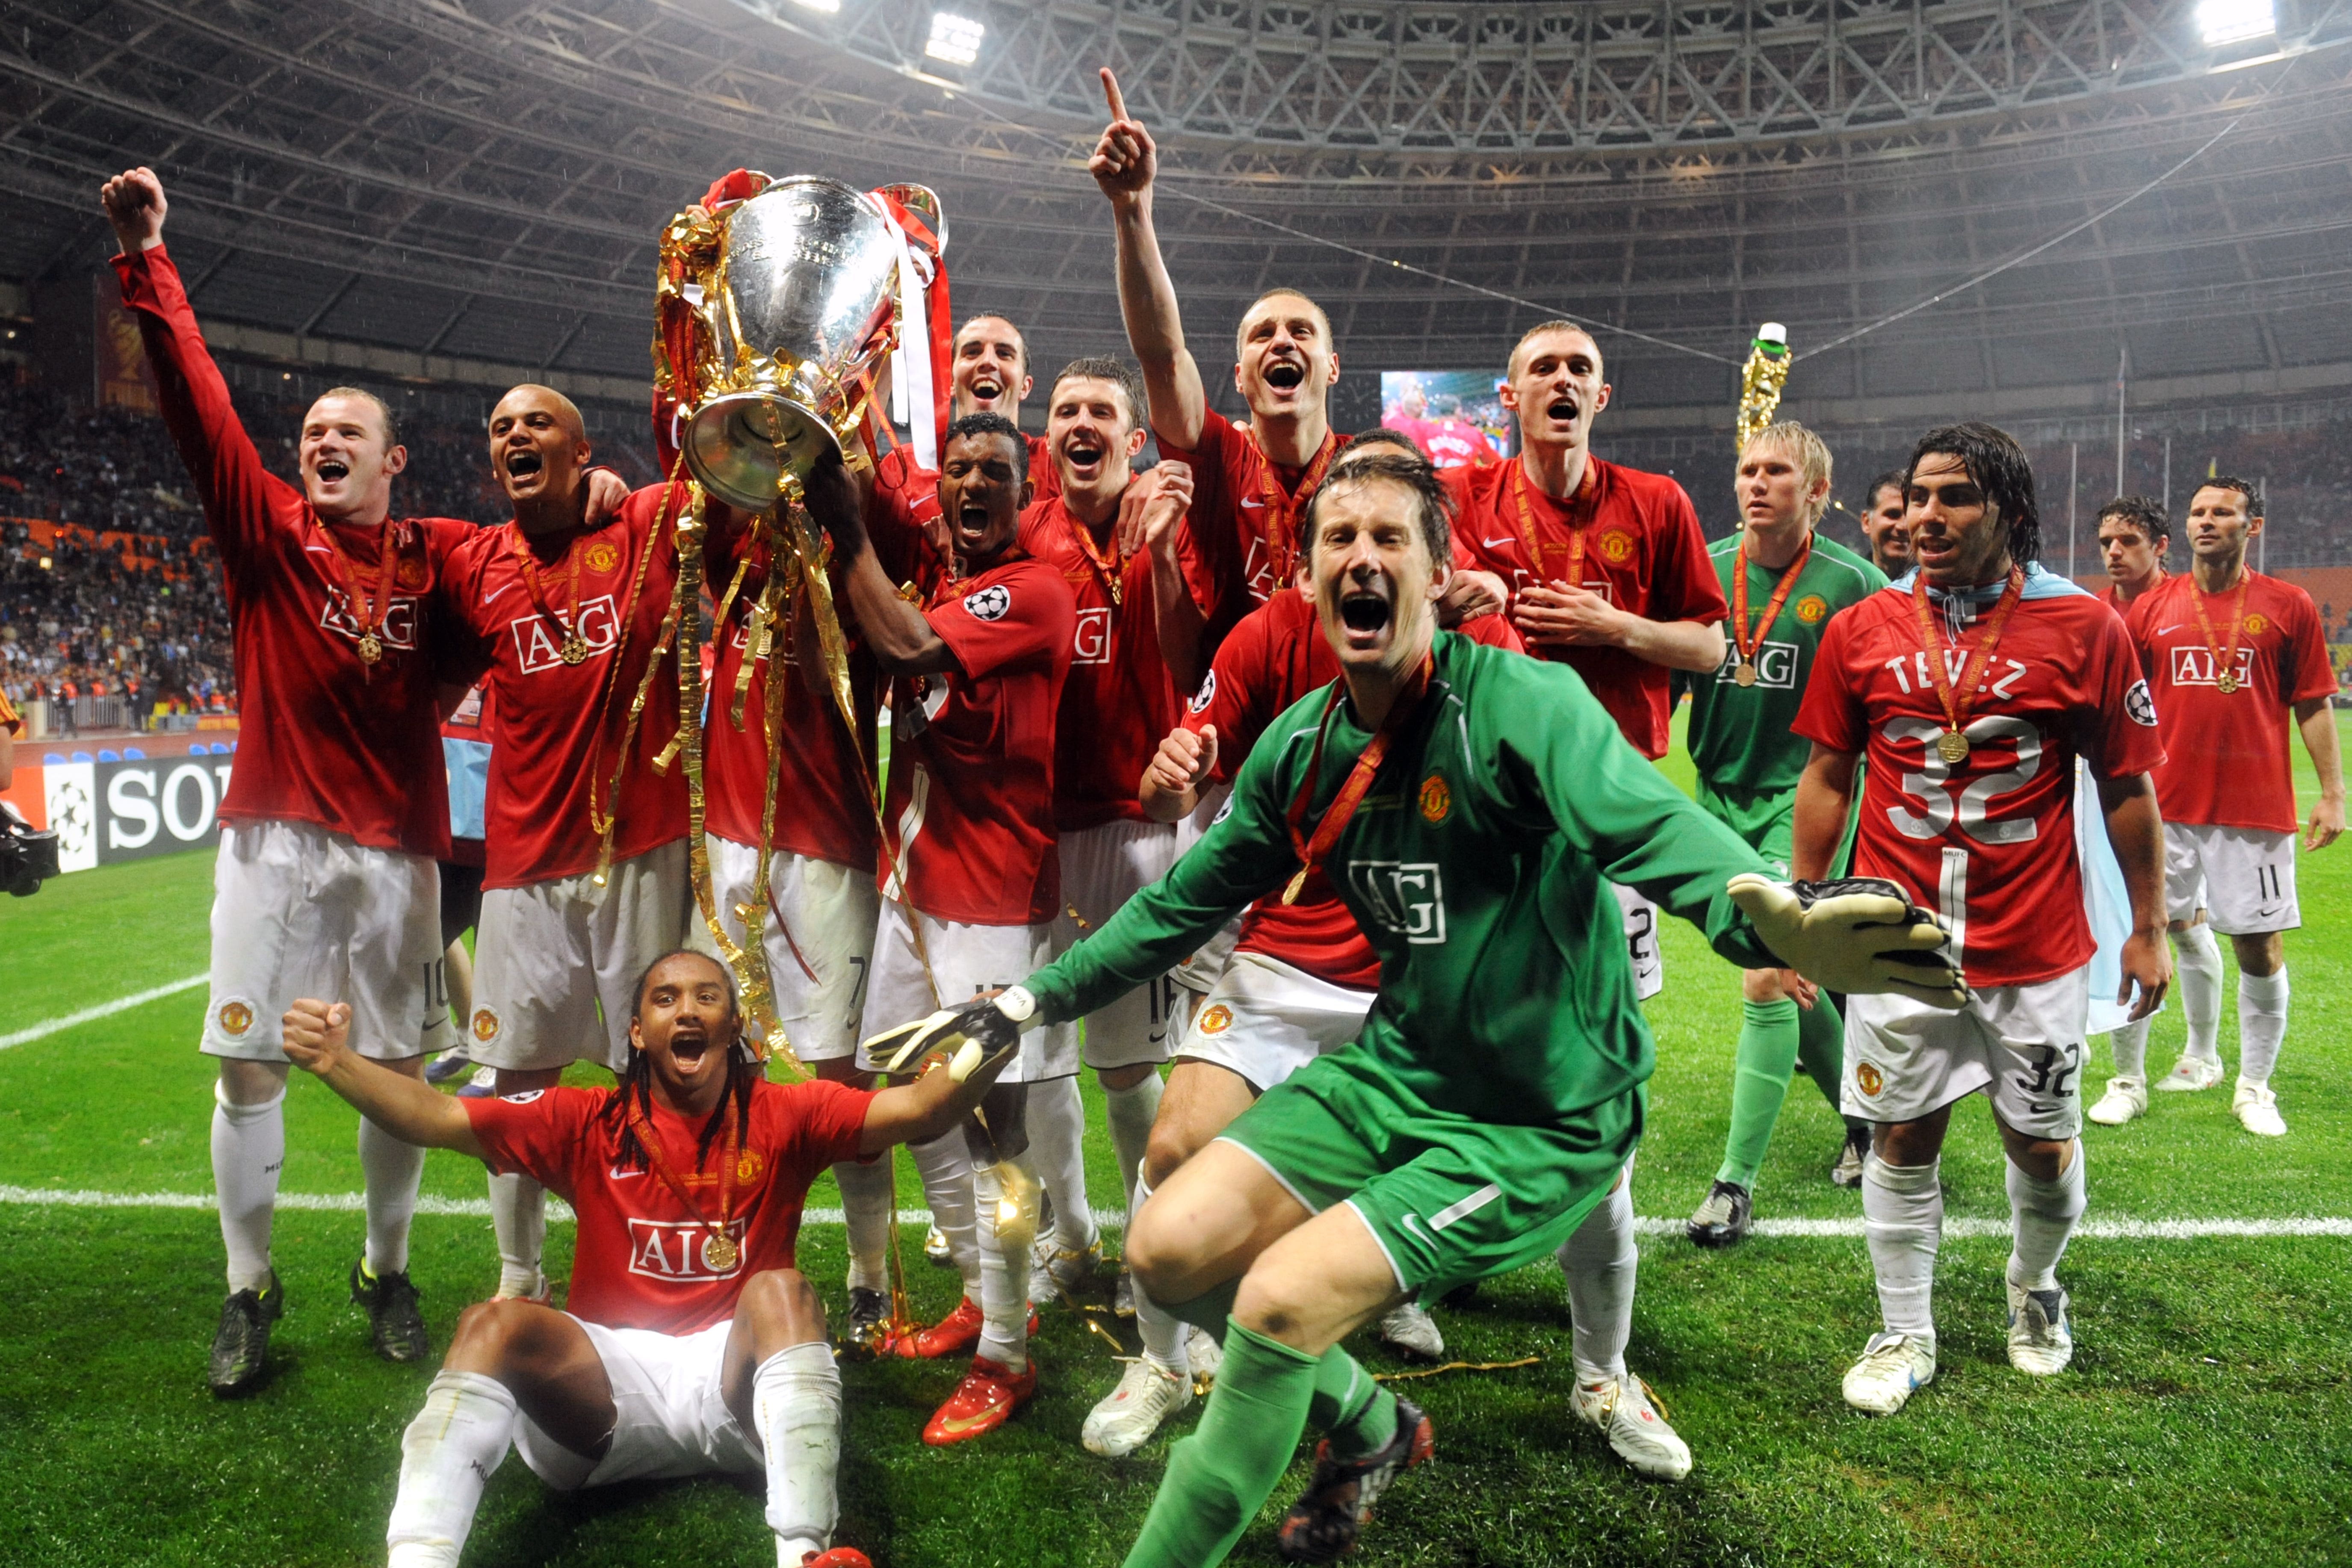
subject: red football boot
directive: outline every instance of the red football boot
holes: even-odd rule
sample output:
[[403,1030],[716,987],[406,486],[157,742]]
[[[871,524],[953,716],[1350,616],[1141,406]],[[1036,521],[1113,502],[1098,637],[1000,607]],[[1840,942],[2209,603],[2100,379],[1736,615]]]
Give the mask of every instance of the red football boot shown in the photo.
[[911,1359],[936,1359],[971,1352],[977,1344],[985,1322],[980,1304],[968,1296],[961,1298],[955,1309],[936,1324],[897,1339],[893,1347],[898,1357]]
[[975,1355],[969,1373],[928,1424],[921,1437],[926,1446],[945,1447],[982,1436],[1003,1425],[1018,1407],[1035,1394],[1038,1379],[1038,1365],[1033,1353],[1024,1371],[1016,1374],[999,1363]]
[[871,1560],[865,1553],[852,1547],[833,1547],[823,1552],[809,1552],[803,1558],[803,1568],[874,1568]]

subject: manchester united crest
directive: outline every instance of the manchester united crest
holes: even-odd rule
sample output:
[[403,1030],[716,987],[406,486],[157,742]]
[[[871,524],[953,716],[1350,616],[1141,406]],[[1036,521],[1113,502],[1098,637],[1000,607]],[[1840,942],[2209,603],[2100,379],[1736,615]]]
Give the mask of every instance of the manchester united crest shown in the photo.
[[1829,607],[1825,600],[1819,595],[1808,595],[1798,601],[1795,609],[1796,616],[1801,623],[1810,626],[1818,624],[1827,616]]
[[1433,826],[1441,823],[1449,813],[1451,802],[1450,787],[1441,773],[1433,773],[1423,781],[1418,795],[1418,809],[1423,818]]
[[1858,1064],[1855,1068],[1855,1082],[1864,1096],[1876,1097],[1884,1088],[1884,1078],[1880,1069],[1872,1063],[1865,1061]]
[[2269,629],[2270,624],[2266,616],[2259,613],[2247,615],[2244,620],[2244,628],[2248,634],[2259,636]]
[[243,1001],[232,1000],[223,1004],[218,1011],[218,1023],[223,1032],[232,1037],[242,1037],[250,1027],[254,1020],[254,1014],[251,1006]]
[[402,588],[414,591],[425,587],[427,581],[427,571],[424,562],[414,557],[404,556],[399,561],[395,573],[395,583]]
[[1597,542],[1597,550],[1601,556],[1612,565],[1622,565],[1633,556],[1636,546],[1633,536],[1626,531],[1613,529],[1602,533]]
[[471,1032],[476,1040],[486,1043],[492,1039],[499,1032],[499,1020],[494,1011],[487,1007],[478,1009],[473,1015],[470,1025]]
[[598,540],[590,543],[584,553],[583,563],[588,572],[602,575],[613,573],[620,563],[620,552],[617,545],[607,540]]
[[1233,1022],[1233,1014],[1230,1008],[1222,1003],[1210,1007],[1201,1016],[1198,1026],[1203,1035],[1220,1034],[1230,1028]]

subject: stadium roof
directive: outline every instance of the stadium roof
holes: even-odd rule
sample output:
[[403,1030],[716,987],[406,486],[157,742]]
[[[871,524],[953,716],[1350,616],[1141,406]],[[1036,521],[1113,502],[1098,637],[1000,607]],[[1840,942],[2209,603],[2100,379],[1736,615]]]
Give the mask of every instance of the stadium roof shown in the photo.
[[[1861,409],[1942,395],[2014,402],[2109,379],[2126,347],[2135,380],[2241,374],[2240,385],[2352,384],[2352,0],[2280,0],[2266,31],[2263,0],[1586,0],[1521,5],[1321,0],[941,0],[982,30],[968,66],[926,53],[940,6],[915,0],[16,0],[0,50],[5,96],[0,277],[31,280],[86,268],[111,247],[93,203],[98,180],[130,162],[153,163],[172,192],[173,245],[207,320],[640,384],[646,372],[654,237],[661,221],[730,166],[929,184],[945,199],[957,308],[998,310],[1028,327],[1040,365],[1118,341],[1108,216],[1082,165],[1104,119],[1092,68],[1109,62],[1163,143],[1160,225],[1196,349],[1212,363],[1242,303],[1274,281],[1302,287],[1327,305],[1351,369],[1496,365],[1519,329],[1555,313],[1598,322],[1622,404],[1658,412],[1727,404],[1755,322],[1790,323],[1803,395]],[[2209,47],[2219,8],[2252,15],[2251,37]]]

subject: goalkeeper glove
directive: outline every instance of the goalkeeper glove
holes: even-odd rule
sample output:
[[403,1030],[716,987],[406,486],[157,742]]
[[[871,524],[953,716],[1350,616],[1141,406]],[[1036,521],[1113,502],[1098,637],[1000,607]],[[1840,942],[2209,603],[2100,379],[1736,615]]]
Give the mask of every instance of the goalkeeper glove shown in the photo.
[[950,1051],[948,1070],[954,1082],[964,1082],[985,1063],[993,1061],[1017,1048],[1021,1033],[1040,1023],[1035,998],[1023,987],[1016,986],[956,1008],[943,1010],[865,1040],[862,1051],[877,1071],[903,1073],[934,1051]]
[[1785,965],[1826,990],[1847,994],[1891,993],[1954,1011],[1968,1001],[1968,988],[1948,949],[1949,931],[1936,913],[1913,904],[1895,883],[1875,877],[1781,883],[1751,872],[1732,878],[1726,890],[1750,920],[1761,942]]

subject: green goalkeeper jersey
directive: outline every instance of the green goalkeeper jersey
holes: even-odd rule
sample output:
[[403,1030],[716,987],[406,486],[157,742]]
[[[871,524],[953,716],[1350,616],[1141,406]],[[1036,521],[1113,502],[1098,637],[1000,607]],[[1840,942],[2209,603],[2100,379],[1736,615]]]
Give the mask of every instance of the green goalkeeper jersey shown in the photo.
[[[1727,656],[1712,674],[1677,675],[1676,683],[1693,693],[1686,744],[1699,777],[1714,789],[1749,795],[1782,794],[1795,790],[1810,752],[1810,742],[1792,729],[1824,630],[1833,614],[1886,587],[1888,580],[1874,564],[1816,531],[1811,553],[1757,651],[1757,681],[1748,688],[1737,685],[1738,638],[1749,633],[1727,623]],[[1750,562],[1747,592],[1751,626],[1761,620],[1781,574]],[[1734,576],[1741,534],[1737,533],[1709,548],[1727,603],[1736,603]]]
[[[1538,1124],[1576,1116],[1634,1090],[1654,1070],[1653,1044],[1634,993],[1621,908],[1602,879],[1624,883],[1702,928],[1719,954],[1742,969],[1776,963],[1724,889],[1735,874],[1769,869],[1737,836],[1699,809],[1623,740],[1615,722],[1570,668],[1437,634],[1430,686],[1325,863],[1332,882],[1381,959],[1380,995],[1352,1050],[1366,1051],[1426,1105],[1496,1123]],[[1297,867],[1286,815],[1303,782],[1327,705],[1327,688],[1297,702],[1263,733],[1239,772],[1227,809],[1196,847],[1087,939],[1026,981],[1048,1023],[1084,1016],[1174,964],[1252,900],[1286,885]],[[1302,834],[1311,834],[1370,738],[1343,700],[1332,714]]]

